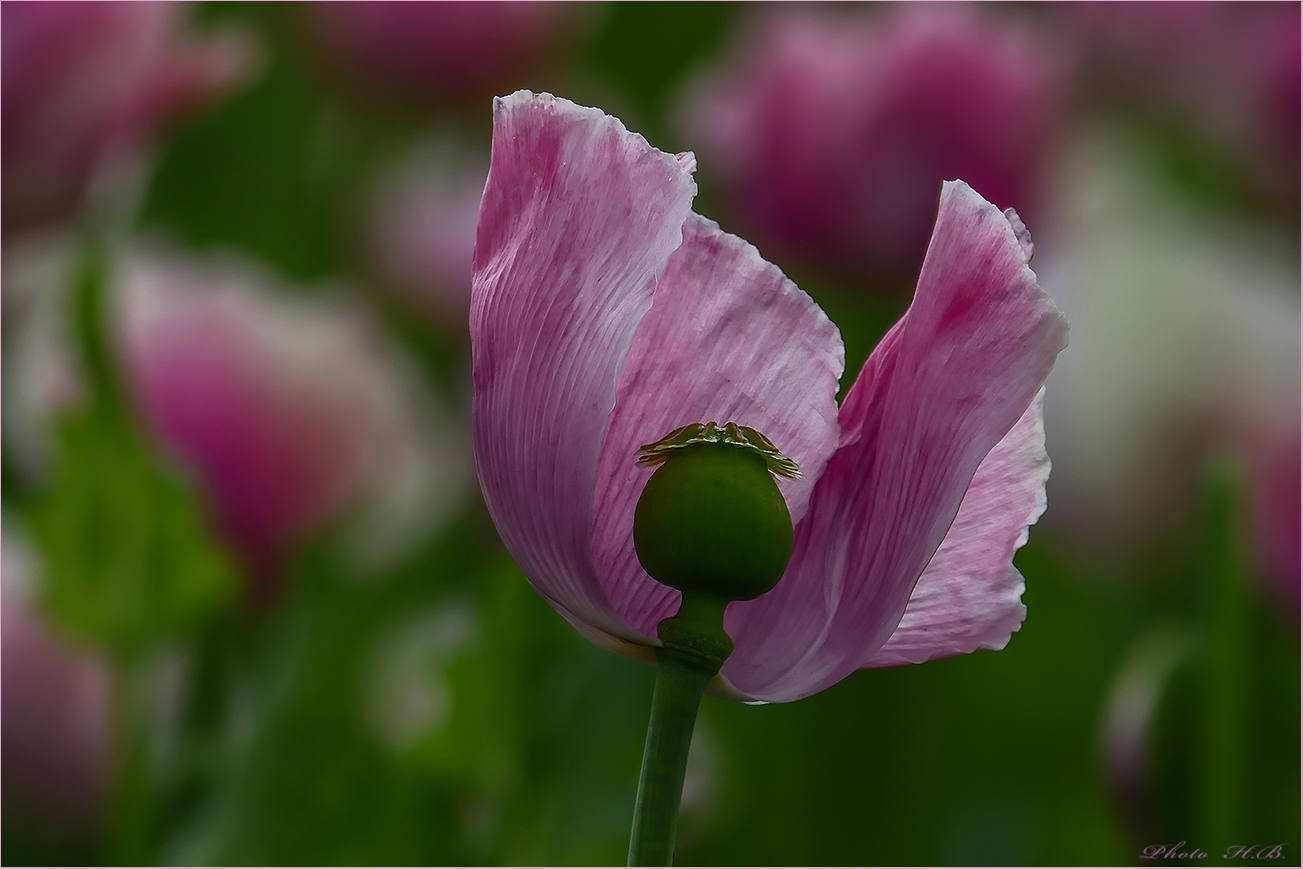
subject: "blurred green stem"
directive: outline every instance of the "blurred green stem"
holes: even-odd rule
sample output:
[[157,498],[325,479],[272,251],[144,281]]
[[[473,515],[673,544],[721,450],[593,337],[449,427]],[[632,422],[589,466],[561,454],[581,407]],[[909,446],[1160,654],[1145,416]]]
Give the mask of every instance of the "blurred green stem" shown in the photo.
[[[151,816],[147,766],[147,690],[140,656],[122,648],[112,649],[112,720],[115,744],[110,827],[107,843],[109,862],[116,865],[144,865],[148,863]],[[116,416],[122,411],[108,328],[106,291],[107,257],[104,243],[95,232],[87,232],[82,241],[80,255],[73,278],[72,309],[73,328],[86,374],[91,412]]]
[[[135,650],[112,647],[112,721],[115,744],[109,830],[107,840],[107,859],[114,865],[146,865],[152,862],[151,844],[153,833],[153,795],[149,775],[149,695],[144,658]],[[79,260],[73,277],[72,310],[73,329],[86,373],[91,413],[116,418],[126,416],[110,336],[107,294],[108,256],[105,243],[98,233],[89,230],[83,237]]]
[[148,768],[148,693],[144,669],[139,659],[129,658],[117,662],[113,670],[112,712],[116,740],[113,788],[107,858],[110,865],[139,866],[152,864],[151,846],[153,821],[152,800]]
[[226,666],[227,635],[231,628],[224,620],[216,619],[203,627],[195,642],[194,657],[190,673],[190,683],[183,723],[186,733],[201,738],[219,726],[225,711],[228,674]]
[[1247,606],[1238,479],[1230,465],[1219,465],[1213,471],[1205,508],[1205,638],[1206,670],[1199,815],[1203,834],[1209,842],[1233,844],[1242,830],[1239,808],[1242,804],[1243,788],[1246,689],[1245,623]]
[[73,286],[73,318],[75,334],[87,375],[91,404],[96,412],[116,413],[121,411],[122,405],[108,325],[107,283],[108,261],[104,243],[96,234],[88,234],[83,240]]

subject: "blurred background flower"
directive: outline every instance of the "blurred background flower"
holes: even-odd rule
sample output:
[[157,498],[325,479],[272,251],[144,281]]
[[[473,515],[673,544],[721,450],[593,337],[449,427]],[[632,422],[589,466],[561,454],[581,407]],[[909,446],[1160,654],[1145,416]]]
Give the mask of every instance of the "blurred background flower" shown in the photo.
[[1301,547],[1300,482],[1303,472],[1300,468],[1300,432],[1297,421],[1280,420],[1280,425],[1243,433],[1238,446],[1247,458],[1250,481],[1250,510],[1252,542],[1257,567],[1285,625],[1297,628],[1300,603],[1300,561],[1297,557]]
[[367,234],[368,251],[382,282],[392,287],[395,293],[422,314],[446,325],[454,334],[465,333],[470,306],[471,256],[474,247],[479,205],[488,171],[481,154],[471,159],[459,154],[455,143],[423,142],[408,159],[396,164],[376,187]]
[[[680,862],[703,864],[1130,864],[1145,846],[1186,840],[1219,861],[1228,844],[1299,841],[1299,5],[1290,3],[891,4],[3,3],[3,238],[4,860],[16,864],[614,864],[623,862],[654,671],[587,644],[534,593],[504,551],[478,495],[469,447],[468,276],[478,198],[489,162],[490,98],[526,86],[604,108],[663,151],[698,151],[701,213],[754,241],[831,315],[854,373],[906,304],[945,178],[960,176],[997,205],[1018,207],[1037,243],[1033,268],[1073,325],[1045,395],[1049,511],[1017,558],[1028,618],[1003,652],[858,672],[803,702],[752,708],[707,697],[682,820]],[[278,590],[253,607],[239,589],[253,561]]]
[[1299,414],[1299,270],[1288,254],[1292,242],[1269,229],[1242,224],[1223,210],[1194,211],[1180,189],[1156,173],[1153,164],[1134,142],[1116,134],[1082,137],[1060,165],[1056,213],[1048,215],[1038,248],[1038,275],[1075,325],[1073,345],[1051,376],[1046,402],[1047,436],[1056,465],[1049,487],[1053,509],[1047,519],[1097,550],[1114,551],[1160,535],[1180,534],[1190,519],[1190,505],[1201,480],[1202,462],[1216,446],[1236,447],[1235,426],[1268,431],[1296,424]]
[[311,3],[308,13],[311,31],[325,60],[361,83],[380,92],[437,105],[443,102],[463,102],[478,109],[495,94],[510,92],[522,76],[530,77],[559,57],[573,38],[582,9],[574,3],[512,0],[490,3],[415,3],[387,0],[360,2]]
[[191,42],[180,35],[184,6],[167,2],[20,2],[8,3],[4,13],[3,110],[4,232],[7,237],[15,230],[70,216],[102,172],[117,168],[148,142],[157,129],[180,113],[195,108],[231,86],[248,62],[240,44],[229,39]]
[[[278,297],[255,271],[232,264],[192,263],[152,251],[129,261],[119,290],[125,370],[146,418],[158,437],[198,474],[224,528],[262,585],[271,582],[289,548],[386,483],[416,482],[426,490],[436,482],[420,465],[420,449],[413,450],[415,411],[426,409],[383,346],[383,337],[358,309],[341,299]],[[418,501],[403,504],[408,516],[389,517],[391,522],[416,519],[431,493],[418,491]]]
[[1025,26],[966,8],[926,4],[874,9],[787,9],[767,15],[743,36],[727,66],[697,84],[686,113],[686,134],[711,172],[722,177],[733,214],[761,247],[861,276],[885,275],[909,282],[920,267],[934,219],[937,191],[942,180],[963,179],[1000,208],[1014,207],[1034,226],[1039,213],[1038,187],[1063,108],[1062,86],[1052,43],[1034,39]]
[[3,402],[3,439],[8,472],[33,483],[47,472],[50,463],[49,424],[54,414],[72,404],[82,390],[75,357],[70,353],[66,287],[72,276],[71,256],[64,238],[41,235],[4,243],[2,288],[4,384],[0,398]]
[[93,858],[107,818],[107,795],[112,761],[110,684],[107,664],[89,652],[73,648],[33,606],[35,556],[29,544],[6,532],[3,545],[3,654],[3,750],[5,757],[3,789],[13,807],[6,810],[6,827],[19,823],[29,830],[22,838],[35,842],[50,853],[76,862]]
[[1223,2],[1131,3],[1063,3],[1054,8],[1071,43],[1078,94],[1087,100],[1116,107],[1152,125],[1163,127],[1196,140],[1188,146],[1209,150],[1219,169],[1239,176],[1236,180],[1249,186],[1248,195],[1278,210],[1283,219],[1297,218],[1296,200],[1299,183],[1300,9],[1293,3],[1254,2],[1244,5]]

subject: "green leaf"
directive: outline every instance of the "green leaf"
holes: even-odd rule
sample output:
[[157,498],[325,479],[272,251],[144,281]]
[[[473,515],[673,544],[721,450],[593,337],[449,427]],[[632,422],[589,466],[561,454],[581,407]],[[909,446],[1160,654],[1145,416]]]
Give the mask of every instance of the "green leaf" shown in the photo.
[[32,526],[45,561],[41,593],[46,610],[69,634],[121,656],[130,656],[159,643],[186,634],[231,599],[239,583],[233,561],[212,536],[208,521],[191,486],[148,451],[123,414],[94,411],[64,419],[58,428],[58,463],[51,484],[33,505]]

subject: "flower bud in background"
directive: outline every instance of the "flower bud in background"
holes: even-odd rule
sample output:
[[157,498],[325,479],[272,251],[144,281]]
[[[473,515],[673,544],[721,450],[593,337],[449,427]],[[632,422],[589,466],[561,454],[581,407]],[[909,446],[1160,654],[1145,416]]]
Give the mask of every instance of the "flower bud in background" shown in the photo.
[[1037,205],[1036,180],[1052,143],[1059,100],[1054,66],[1018,27],[982,18],[972,10],[909,5],[880,14],[835,16],[803,10],[767,17],[742,40],[731,63],[700,82],[690,95],[683,118],[703,165],[719,176],[740,227],[768,253],[795,257],[818,267],[911,279],[918,272],[931,231],[942,181],[961,177],[999,208],[1013,207],[1032,223]]
[[232,84],[247,57],[242,45],[227,40],[190,43],[179,36],[183,7],[166,2],[5,2],[0,15],[3,25],[3,224],[5,233],[65,218],[78,208],[90,188],[109,170],[127,164],[160,125],[177,114],[202,104]]
[[99,658],[72,650],[28,604],[32,566],[29,550],[6,533],[3,543],[4,598],[2,611],[3,671],[3,791],[10,808],[24,821],[21,839],[50,840],[41,844],[69,847],[73,840],[90,840],[103,818],[110,770],[110,688],[108,668]]
[[1133,3],[1056,3],[1051,9],[1058,16],[1065,36],[1075,44],[1078,81],[1091,98],[1109,105],[1122,106],[1167,123],[1186,127],[1236,162],[1264,195],[1280,201],[1296,217],[1298,206],[1300,127],[1300,11],[1297,4],[1206,2]]
[[527,83],[522,77],[556,60],[577,23],[578,9],[573,4],[544,2],[402,2],[313,2],[309,10],[310,28],[326,58],[371,89],[424,102],[439,99],[469,102],[482,110],[482,102],[497,93],[506,93]]
[[[430,461],[413,468],[412,407],[380,340],[356,310],[329,300],[273,297],[266,279],[239,267],[208,268],[155,258],[139,258],[129,265],[123,285],[122,331],[126,370],[144,414],[159,437],[195,470],[213,500],[220,523],[264,584],[289,548],[341,514],[361,497],[391,483],[401,488],[431,484]],[[396,493],[400,500],[429,491]]]
[[466,332],[470,306],[471,266],[479,208],[487,174],[487,165],[460,158],[444,149],[425,148],[395,169],[377,187],[368,230],[368,250],[384,282],[424,313],[455,328],[460,335]]

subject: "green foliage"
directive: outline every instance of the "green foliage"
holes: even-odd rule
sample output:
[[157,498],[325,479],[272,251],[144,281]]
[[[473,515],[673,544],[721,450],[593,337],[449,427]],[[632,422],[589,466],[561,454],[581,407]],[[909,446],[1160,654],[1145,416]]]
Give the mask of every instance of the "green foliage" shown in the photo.
[[31,526],[45,559],[45,579],[41,591],[44,608],[71,635],[123,659],[191,633],[236,594],[239,581],[234,563],[216,539],[195,490],[142,436],[130,414],[105,330],[107,265],[102,245],[92,238],[84,243],[83,259],[75,276],[73,299],[75,332],[88,375],[86,404],[57,423],[54,477],[30,506]]
[[209,784],[178,812],[163,853],[165,862],[184,864],[398,864],[463,863],[448,811],[452,795],[445,781],[413,774],[393,760],[369,728],[365,705],[370,646],[393,622],[398,608],[414,604],[412,584],[356,585],[343,580],[330,547],[319,545],[301,557],[286,599],[244,643],[248,652],[223,714],[214,724],[217,736],[206,768]]
[[120,655],[133,655],[159,643],[185,636],[233,597],[238,587],[237,573],[227,552],[216,542],[191,484],[164,466],[120,416],[94,411],[64,419],[58,427],[58,462],[53,481],[34,506],[31,515],[32,528],[45,556],[46,581],[42,590],[45,608],[71,635]]

